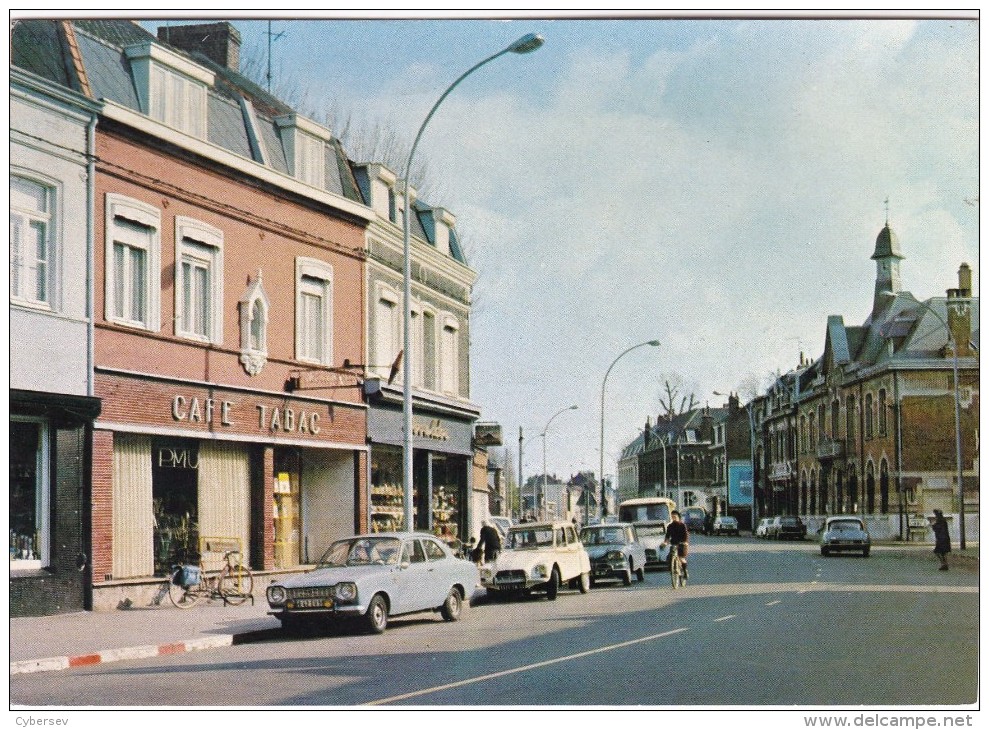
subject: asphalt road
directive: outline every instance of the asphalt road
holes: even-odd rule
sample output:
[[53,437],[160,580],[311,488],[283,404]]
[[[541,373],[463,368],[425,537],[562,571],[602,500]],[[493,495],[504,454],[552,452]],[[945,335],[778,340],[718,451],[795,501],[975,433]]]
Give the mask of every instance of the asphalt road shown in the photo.
[[393,619],[383,636],[367,636],[348,629],[292,638],[276,630],[257,633],[250,642],[223,649],[50,673],[11,676],[10,703],[17,706],[111,707],[190,706],[562,707],[566,706],[741,707],[966,705],[978,701],[979,577],[976,570],[938,571],[929,551],[874,547],[871,557],[821,557],[813,543],[771,543],[750,538],[693,537],[688,587],[674,593],[665,572],[649,572],[644,583],[601,585],[586,595],[563,590],[557,600],[483,601],[466,610],[460,622],[448,623],[431,614]]

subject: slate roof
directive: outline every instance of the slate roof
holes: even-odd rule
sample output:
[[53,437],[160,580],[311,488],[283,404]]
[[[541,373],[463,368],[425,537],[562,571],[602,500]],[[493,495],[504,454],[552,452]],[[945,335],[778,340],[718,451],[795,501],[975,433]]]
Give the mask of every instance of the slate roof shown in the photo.
[[[851,375],[878,367],[929,364],[932,360],[945,363],[951,360],[942,356],[949,339],[946,327],[948,317],[946,297],[937,297],[921,302],[908,292],[899,292],[880,310],[873,312],[862,326],[846,327],[839,316],[829,316],[824,354],[799,376],[800,393],[809,392],[814,381],[833,365],[845,367],[846,374]],[[977,350],[979,343],[979,298],[974,296],[970,300],[972,329],[970,340]]]
[[[214,73],[214,82],[207,92],[207,139],[210,143],[287,175],[290,167],[275,118],[295,112],[291,107],[242,75],[198,52],[189,52],[169,45],[131,20],[91,18],[71,20],[81,56],[94,99],[106,99],[139,112],[141,108],[129,60],[123,50],[126,46],[151,42],[158,43]],[[12,64],[63,86],[81,92],[81,86],[69,59],[67,44],[59,25],[62,20],[17,20],[12,27],[11,46]],[[359,184],[352,165],[339,139],[333,138],[325,146],[325,190],[365,205],[369,204],[368,191]],[[411,234],[435,246],[431,219],[424,214],[431,206],[416,200],[410,226]],[[241,99],[249,100],[253,108],[257,131],[268,155],[263,161],[251,146]],[[450,230],[450,251],[452,258],[467,265],[456,230]]]

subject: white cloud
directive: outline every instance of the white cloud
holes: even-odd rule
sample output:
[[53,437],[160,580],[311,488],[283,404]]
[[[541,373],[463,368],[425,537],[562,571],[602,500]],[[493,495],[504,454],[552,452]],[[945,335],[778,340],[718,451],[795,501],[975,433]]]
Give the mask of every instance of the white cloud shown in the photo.
[[[874,265],[869,259],[890,197],[890,219],[904,247],[904,285],[920,296],[944,295],[963,259],[978,270],[976,210],[963,201],[978,194],[977,47],[967,26],[957,33],[901,21],[750,23],[712,26],[712,35],[677,49],[660,47],[640,58],[629,52],[574,54],[542,95],[531,97],[523,59],[514,61],[495,95],[453,94],[432,122],[421,151],[441,172],[450,207],[471,244],[471,263],[480,273],[473,330],[473,395],[490,419],[536,427],[575,398],[582,413],[554,423],[567,438],[555,447],[550,471],[576,471],[581,460],[597,464],[596,435],[601,379],[612,358],[633,344],[657,337],[664,345],[628,356],[609,382],[608,415],[617,435],[657,412],[656,379],[678,373],[697,385],[702,403],[713,390],[735,389],[748,376],[795,367],[800,353],[820,355],[827,315],[840,313],[848,324],[860,324],[871,308]],[[410,115],[429,104],[406,96]],[[433,77],[413,89],[442,88]],[[606,452],[617,452],[622,443],[608,441]],[[406,78],[428,76],[418,68]]]

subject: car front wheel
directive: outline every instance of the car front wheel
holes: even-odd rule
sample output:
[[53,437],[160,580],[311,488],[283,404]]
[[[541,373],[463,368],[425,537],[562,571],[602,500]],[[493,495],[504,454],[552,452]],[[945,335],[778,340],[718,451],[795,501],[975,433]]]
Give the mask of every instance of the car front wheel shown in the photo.
[[388,620],[388,613],[386,601],[379,593],[373,597],[364,616],[365,625],[369,632],[376,634],[380,634],[386,629]]
[[588,593],[590,589],[591,585],[591,581],[590,576],[588,572],[581,573],[579,580],[579,591],[584,594]]
[[560,575],[557,568],[554,567],[551,573],[549,582],[547,584],[546,593],[548,600],[555,600],[557,597],[560,585]]
[[462,599],[459,590],[454,586],[450,591],[440,610],[441,615],[445,621],[454,621],[458,620],[461,614],[462,606]]

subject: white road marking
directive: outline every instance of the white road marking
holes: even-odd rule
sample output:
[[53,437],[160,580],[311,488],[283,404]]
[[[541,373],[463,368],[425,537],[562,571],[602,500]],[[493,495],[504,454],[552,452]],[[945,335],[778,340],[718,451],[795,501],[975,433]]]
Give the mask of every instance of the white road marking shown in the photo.
[[774,600],[776,601],[772,601],[765,604],[767,606],[773,606],[781,603],[781,601],[779,600]]
[[729,620],[736,617],[735,615],[728,615],[713,620],[713,622],[721,622]]
[[591,650],[489,674],[391,697],[375,700],[364,704],[369,705],[387,704],[484,681],[543,667],[617,649],[663,638],[687,631],[688,627],[684,627],[637,639],[606,646]]

